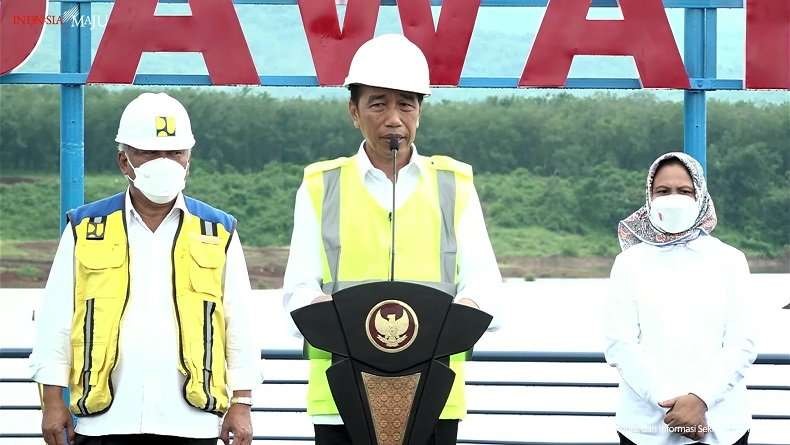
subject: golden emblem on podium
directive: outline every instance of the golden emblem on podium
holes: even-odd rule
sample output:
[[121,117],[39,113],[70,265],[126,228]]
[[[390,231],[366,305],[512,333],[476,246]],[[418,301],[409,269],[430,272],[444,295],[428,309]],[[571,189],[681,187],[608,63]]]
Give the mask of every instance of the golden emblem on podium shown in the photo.
[[409,347],[417,337],[419,323],[415,313],[409,305],[399,300],[385,300],[373,307],[366,317],[365,328],[369,341],[378,349],[384,352],[391,353],[401,352]]

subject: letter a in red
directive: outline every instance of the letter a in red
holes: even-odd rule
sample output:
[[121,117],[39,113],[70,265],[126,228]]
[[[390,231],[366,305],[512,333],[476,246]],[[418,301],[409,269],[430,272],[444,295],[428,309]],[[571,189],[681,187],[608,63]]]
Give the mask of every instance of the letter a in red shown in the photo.
[[619,0],[624,20],[586,20],[591,0],[550,0],[542,23],[518,86],[543,87],[562,87],[565,83],[574,55],[630,55],[634,58],[644,88],[673,88],[684,89],[690,87],[688,77],[670,28],[661,0]]
[[231,85],[235,84],[258,85],[260,81],[231,0],[189,1],[192,16],[155,16],[157,0],[115,0],[114,6],[87,81],[91,83],[132,83],[143,52],[202,52],[213,85]]

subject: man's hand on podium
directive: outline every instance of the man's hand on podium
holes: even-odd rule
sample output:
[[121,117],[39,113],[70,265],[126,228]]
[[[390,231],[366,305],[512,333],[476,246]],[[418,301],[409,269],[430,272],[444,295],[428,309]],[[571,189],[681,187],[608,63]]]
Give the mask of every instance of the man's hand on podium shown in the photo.
[[332,300],[332,296],[330,295],[322,294],[312,300],[311,304],[313,304]]
[[479,305],[474,301],[468,298],[460,298],[456,303],[479,309]]

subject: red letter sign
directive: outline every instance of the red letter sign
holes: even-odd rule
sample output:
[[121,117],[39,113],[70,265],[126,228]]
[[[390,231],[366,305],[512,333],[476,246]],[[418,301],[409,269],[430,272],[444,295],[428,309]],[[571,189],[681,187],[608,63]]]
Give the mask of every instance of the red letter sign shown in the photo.
[[398,0],[398,7],[405,36],[411,40],[421,48],[427,58],[430,68],[431,85],[458,85],[480,4],[480,0],[446,0],[442,2],[441,11],[438,25],[435,31],[430,0]]
[[116,0],[104,34],[87,81],[91,83],[132,83],[138,65],[143,52],[202,52],[212,83],[221,85],[238,84],[258,85],[260,81],[231,0],[189,1],[193,16],[154,16],[158,0]]
[[586,20],[591,0],[550,0],[542,23],[518,86],[551,87],[562,87],[565,83],[574,55],[630,55],[634,57],[643,86],[647,88],[689,88],[689,80],[673,37],[661,0],[619,0],[624,20]]
[[[19,66],[30,56],[40,40],[47,11],[48,0],[3,0],[0,4],[0,74],[4,74]],[[41,20],[30,23],[15,24],[13,19],[23,17],[34,17],[41,17]]]
[[319,84],[323,86],[336,85],[341,85],[344,81],[354,54],[362,44],[373,37],[379,8],[379,0],[349,0],[346,9],[343,29],[341,33],[336,9],[335,0],[298,0],[299,8],[314,64]]
[[764,0],[747,0],[746,54],[746,87],[752,89],[790,89],[790,2],[786,1]]

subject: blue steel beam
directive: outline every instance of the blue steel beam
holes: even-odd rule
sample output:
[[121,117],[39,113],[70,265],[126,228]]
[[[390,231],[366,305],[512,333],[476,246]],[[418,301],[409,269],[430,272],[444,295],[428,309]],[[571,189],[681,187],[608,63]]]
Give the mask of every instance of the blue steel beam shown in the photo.
[[[65,212],[84,204],[84,84],[61,84],[60,165],[60,231],[64,230],[66,223]],[[65,20],[61,27],[61,73],[88,72],[91,63],[90,26],[79,27],[77,23]],[[62,2],[61,7],[61,15],[90,16],[91,3]],[[67,387],[63,391],[63,400],[69,400],[69,391]]]
[[[22,72],[7,74],[0,77],[0,84],[86,84],[87,73],[26,73]],[[158,85],[211,86],[209,75],[161,74],[137,74],[134,81],[134,85]],[[564,88],[571,89],[640,89],[641,85],[639,79],[629,78],[568,78]],[[513,77],[461,77],[458,88],[517,88],[519,78]],[[319,86],[316,76],[265,75],[260,77],[262,86],[277,87],[315,87]],[[691,90],[743,90],[743,80],[737,79],[690,78]]]
[[[60,163],[60,230],[65,229],[65,212],[83,204],[84,200],[84,86],[80,83],[62,83],[61,88]],[[82,48],[87,33],[89,57],[90,28],[86,27],[81,28],[71,21],[65,21],[61,27],[61,61],[60,68],[62,73],[77,73],[89,67],[90,59],[84,60],[83,56],[87,53]],[[90,13],[90,3],[62,2],[61,7],[61,14],[77,13],[81,15]]]
[[[715,74],[716,31],[715,26],[716,18],[714,9],[686,9],[685,14],[684,51],[686,68],[689,75],[694,78],[704,78],[709,73]],[[699,161],[706,173],[707,171],[706,153],[707,149],[707,122],[706,95],[704,90],[686,90],[684,94],[684,151]]]

